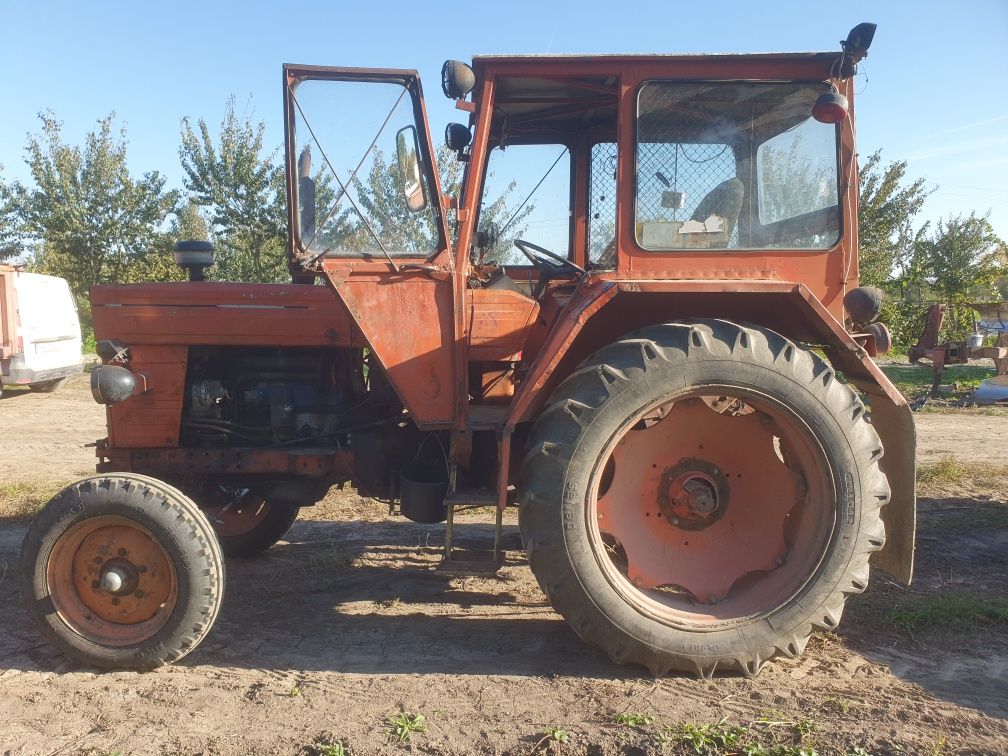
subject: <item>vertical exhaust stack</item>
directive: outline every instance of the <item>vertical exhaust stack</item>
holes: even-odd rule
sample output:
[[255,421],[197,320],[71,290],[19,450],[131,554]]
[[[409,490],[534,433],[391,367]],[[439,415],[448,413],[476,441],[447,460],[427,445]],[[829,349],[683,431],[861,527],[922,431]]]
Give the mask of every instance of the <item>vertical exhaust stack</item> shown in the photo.
[[206,281],[205,269],[214,264],[214,247],[212,242],[196,240],[182,240],[175,243],[173,250],[174,259],[178,265],[187,271],[189,281]]

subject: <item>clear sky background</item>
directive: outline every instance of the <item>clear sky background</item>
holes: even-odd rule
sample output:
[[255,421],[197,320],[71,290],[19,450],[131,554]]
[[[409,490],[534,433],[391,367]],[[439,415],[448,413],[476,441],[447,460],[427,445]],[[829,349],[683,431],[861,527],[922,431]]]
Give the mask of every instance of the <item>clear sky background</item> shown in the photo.
[[439,75],[443,59],[495,53],[636,53],[816,51],[839,50],[838,41],[859,21],[874,21],[880,26],[859,78],[857,105],[859,151],[864,156],[882,147],[884,160],[907,159],[910,177],[924,176],[935,191],[926,204],[925,219],[989,209],[996,232],[1008,239],[1008,0],[825,2],[561,2],[453,3],[357,2],[293,3],[269,2],[35,2],[0,0],[0,55],[4,70],[0,116],[0,164],[5,178],[28,179],[23,155],[27,132],[38,132],[37,111],[50,107],[65,124],[65,140],[79,144],[98,118],[113,110],[128,133],[131,171],[159,170],[173,187],[183,185],[178,156],[179,120],[186,115],[219,124],[229,94],[257,120],[267,121],[267,143],[278,147],[283,140],[281,63],[418,68],[424,82],[434,140],[440,140],[446,122],[460,117],[440,92]]

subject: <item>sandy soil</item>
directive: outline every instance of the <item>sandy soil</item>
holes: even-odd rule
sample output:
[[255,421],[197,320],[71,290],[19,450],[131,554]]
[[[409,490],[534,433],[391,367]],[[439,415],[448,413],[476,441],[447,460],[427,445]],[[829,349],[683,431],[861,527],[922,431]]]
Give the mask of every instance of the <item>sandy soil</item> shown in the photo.
[[[227,591],[220,619],[207,641],[180,664],[151,673],[97,673],[72,666],[42,641],[22,608],[18,591],[18,551],[25,526],[0,523],[0,754],[113,753],[314,753],[320,740],[340,739],[357,755],[394,752],[530,754],[548,727],[564,727],[572,737],[561,753],[655,753],[663,751],[658,724],[715,723],[723,717],[761,733],[762,742],[799,743],[798,723],[812,721],[815,730],[803,740],[821,753],[842,753],[858,745],[873,753],[1008,753],[1008,632],[1003,624],[902,631],[885,620],[886,609],[903,598],[966,590],[1004,597],[1008,583],[1008,529],[970,527],[968,515],[1008,504],[1008,491],[988,497],[922,500],[919,563],[914,589],[903,589],[876,573],[867,594],[852,599],[839,632],[817,635],[801,658],[774,663],[753,681],[735,677],[653,679],[642,671],[615,666],[602,654],[584,645],[546,603],[523,559],[513,516],[506,529],[507,565],[495,578],[452,578],[434,571],[444,528],[417,525],[386,516],[381,505],[346,494],[334,495],[296,524],[287,540],[259,559],[229,561]],[[103,419],[79,378],[53,396],[13,394],[0,400],[0,478],[69,479],[89,470],[93,450],[79,448],[101,434]],[[920,414],[921,456],[953,454],[964,459],[989,460],[989,448],[1008,441],[1008,418]],[[401,712],[426,714],[429,730],[402,747],[390,741],[387,719]],[[462,545],[486,545],[492,537],[489,523],[475,516],[458,526]],[[642,729],[616,726],[614,716],[628,712],[650,714],[656,723]],[[687,753],[683,745],[673,743],[666,752]]]

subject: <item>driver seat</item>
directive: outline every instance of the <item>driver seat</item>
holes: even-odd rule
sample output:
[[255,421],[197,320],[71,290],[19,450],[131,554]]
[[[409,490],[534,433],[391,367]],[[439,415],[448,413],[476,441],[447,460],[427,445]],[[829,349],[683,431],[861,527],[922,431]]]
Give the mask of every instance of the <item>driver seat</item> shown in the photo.
[[[716,215],[724,219],[728,240],[732,236],[740,214],[744,195],[744,184],[740,179],[734,177],[721,182],[705,195],[696,208],[691,216],[691,220],[703,222],[712,215]],[[729,242],[725,241],[724,246]]]

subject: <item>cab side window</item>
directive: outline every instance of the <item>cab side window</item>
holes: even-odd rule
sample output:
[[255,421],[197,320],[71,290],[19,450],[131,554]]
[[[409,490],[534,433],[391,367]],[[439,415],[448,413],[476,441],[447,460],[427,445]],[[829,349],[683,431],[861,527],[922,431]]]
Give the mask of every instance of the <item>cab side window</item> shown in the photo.
[[482,251],[482,263],[506,265],[529,265],[528,259],[514,247],[514,239],[523,239],[548,249],[563,257],[569,257],[571,250],[571,176],[572,166],[569,149],[563,144],[512,144],[504,148],[496,147],[490,152],[479,217],[479,229],[496,232],[497,239],[490,247]]

